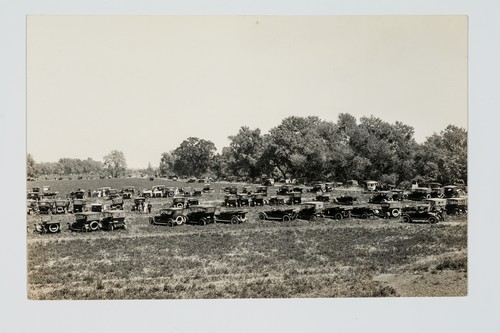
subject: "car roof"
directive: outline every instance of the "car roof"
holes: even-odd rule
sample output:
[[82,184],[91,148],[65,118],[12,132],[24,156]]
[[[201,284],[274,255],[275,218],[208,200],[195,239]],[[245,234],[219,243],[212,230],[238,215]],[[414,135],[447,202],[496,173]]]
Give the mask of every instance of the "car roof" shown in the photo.
[[93,215],[97,215],[101,213],[99,212],[79,212],[74,214],[75,215],[86,215],[84,216]]
[[193,205],[188,208],[214,208],[217,206],[211,205]]
[[120,213],[124,214],[126,212],[122,210],[106,210],[102,213]]

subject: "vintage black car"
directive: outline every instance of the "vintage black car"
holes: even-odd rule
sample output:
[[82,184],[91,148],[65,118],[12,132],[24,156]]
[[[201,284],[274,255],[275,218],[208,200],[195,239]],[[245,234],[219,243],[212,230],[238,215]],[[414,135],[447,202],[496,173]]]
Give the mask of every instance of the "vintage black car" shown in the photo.
[[205,193],[213,193],[215,191],[214,188],[212,188],[210,184],[205,184],[202,189],[202,192]]
[[131,199],[132,197],[132,193],[126,193],[128,192],[124,193],[123,192],[122,197],[124,199]]
[[463,190],[457,186],[455,185],[446,185],[448,186],[444,186],[444,197],[449,198],[454,198],[459,197],[462,193],[463,195]]
[[389,201],[387,202],[381,203],[379,216],[382,217],[387,218],[391,217],[396,218],[400,216],[401,214],[402,207],[403,207],[401,203],[396,201]]
[[256,193],[262,194],[263,196],[267,196],[268,194],[268,186],[257,186],[256,191]]
[[356,207],[353,207],[350,211],[351,217],[357,218],[366,219],[370,217],[378,216],[380,212],[379,211],[378,209],[374,209],[370,207],[360,206]]
[[176,193],[176,188],[174,187],[165,187],[164,191],[164,195],[162,196],[167,197],[174,197]]
[[468,210],[467,201],[467,197],[460,197],[456,198],[448,198],[445,207],[447,214],[452,215],[457,215],[466,214]]
[[159,198],[164,197],[164,194],[166,186],[164,185],[156,185],[152,186],[152,197]]
[[190,197],[192,193],[191,192],[191,188],[189,187],[182,187],[184,188],[179,188],[178,192],[180,196],[189,197]]
[[202,188],[194,188],[192,194],[192,196],[202,196],[203,190],[202,192]]
[[286,197],[276,196],[271,196],[268,200],[268,204],[271,205],[284,205],[286,200]]
[[69,210],[70,204],[70,200],[58,199],[54,201],[53,212],[55,214],[64,214],[68,212]]
[[316,201],[326,202],[330,202],[331,198],[332,197],[328,194],[318,194],[316,197]]
[[27,195],[27,199],[30,200],[39,200],[41,198],[40,193],[34,192],[29,192],[28,190]]
[[50,186],[43,186],[41,190],[42,196],[43,197],[54,198],[60,193],[57,191],[51,191],[51,190]]
[[244,194],[242,193],[237,195],[238,199],[238,205],[239,207],[244,206],[248,206],[250,205],[251,197],[249,194]]
[[286,201],[286,204],[291,205],[296,205],[301,204],[302,200],[302,194],[299,192],[291,192],[288,197]]
[[405,191],[401,189],[393,189],[391,190],[392,194],[392,200],[395,201],[402,201],[406,199],[407,199],[407,195]]
[[430,199],[432,190],[429,188],[415,188],[408,194],[407,199],[410,200],[417,201],[421,201],[425,199]]
[[277,191],[277,195],[288,195],[294,192],[294,186],[292,185],[282,185]]
[[324,203],[325,202],[317,201],[308,201],[310,202],[305,202],[301,204],[300,209],[297,213],[297,218],[299,219],[303,219],[313,221],[317,219],[318,218],[323,217]]
[[247,220],[246,217],[247,211],[243,210],[228,210],[224,211],[216,211],[215,216],[215,221],[218,223],[226,223],[237,224],[245,222]]
[[271,178],[267,178],[262,181],[262,185],[266,187],[269,186],[274,186],[275,180]]
[[353,205],[357,202],[357,198],[356,197],[348,196],[343,196],[343,195],[341,196],[336,198],[335,197],[333,201],[338,204],[345,205]]
[[127,227],[126,222],[126,218],[125,213],[121,210],[107,210],[102,213],[102,217],[100,223],[100,227],[105,230],[112,231],[115,229],[126,229]]
[[228,194],[232,194],[236,195],[238,192],[238,190],[236,186],[227,186],[229,187],[225,187],[224,186],[223,191]]
[[147,198],[141,197],[137,197],[135,198],[134,199],[134,206],[132,208],[133,211],[139,211],[141,210],[141,206],[143,207],[145,203],[146,199]]
[[334,206],[333,207],[329,207],[324,209],[323,212],[323,217],[339,220],[350,217],[350,209],[342,207]]
[[232,194],[228,194],[224,196],[224,205],[230,207],[237,207],[238,205],[238,195]]
[[40,212],[38,210],[38,203],[36,200],[32,200],[28,199],[27,202],[27,214],[29,215]]
[[385,191],[381,191],[373,196],[369,199],[369,203],[375,204],[379,204],[384,202],[393,201],[393,197],[391,192]]
[[117,198],[113,198],[110,207],[111,210],[123,210],[124,201],[122,197],[115,197]]
[[251,194],[252,192],[252,187],[248,186],[244,186],[246,187],[243,187],[241,193],[246,194]]
[[48,233],[55,233],[60,232],[61,228],[61,221],[57,220],[53,220],[49,218],[50,219],[43,219],[39,222],[38,223],[34,223],[34,232],[38,232],[43,234]]
[[172,205],[172,207],[185,208],[187,208],[192,205],[197,205],[199,204],[199,200],[194,198],[180,197],[175,197],[171,200],[173,200]]
[[430,199],[425,199],[423,202],[431,207],[431,210],[440,211],[445,211],[446,209],[446,207],[447,199],[437,198],[432,198]]
[[135,187],[133,186],[126,186],[122,188],[122,195],[126,194],[124,193],[129,193],[130,195],[134,195],[135,193]]
[[262,193],[253,193],[251,196],[250,206],[261,206],[265,204],[266,204],[266,200],[264,198],[264,194]]
[[90,212],[94,212],[99,213],[104,211],[105,210],[105,206],[101,203],[92,203],[90,206]]
[[313,185],[312,183],[312,188],[308,191],[311,192],[317,193],[320,192],[324,192],[325,190],[324,184],[322,183],[314,183]]
[[38,202],[38,210],[40,214],[52,214],[54,205],[53,201],[46,200],[42,200]]
[[81,189],[79,189],[70,193],[70,198],[73,199],[84,199],[85,195],[85,190]]
[[85,210],[86,206],[86,200],[80,199],[74,199],[73,202],[73,212],[75,213],[82,212]]
[[81,213],[76,213],[74,216],[75,220],[68,224],[69,230],[74,231],[97,231],[100,227],[101,213],[97,212],[83,212]]
[[184,213],[184,208],[165,208],[159,210],[157,214],[149,218],[150,224],[157,225],[169,225],[167,226],[181,225],[186,222],[186,217]]
[[432,224],[437,223],[442,220],[442,216],[437,212],[432,212],[430,205],[418,205],[414,207],[408,207],[403,210],[402,217],[402,222],[406,223],[415,222],[424,222]]
[[274,209],[272,210],[265,211],[263,212],[259,212],[258,217],[262,220],[272,220],[289,221],[293,220],[297,217],[298,209]]
[[204,225],[215,222],[215,214],[216,206],[210,206],[196,205],[188,208],[186,212],[186,223]]
[[329,182],[324,184],[324,192],[332,192],[336,184],[331,182]]

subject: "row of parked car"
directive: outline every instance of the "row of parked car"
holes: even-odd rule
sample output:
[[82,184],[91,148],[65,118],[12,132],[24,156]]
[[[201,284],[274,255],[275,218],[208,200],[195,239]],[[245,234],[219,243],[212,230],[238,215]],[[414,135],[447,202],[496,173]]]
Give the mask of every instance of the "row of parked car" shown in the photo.
[[[82,212],[74,214],[74,220],[68,224],[68,229],[72,231],[89,232],[87,231],[107,230],[112,231],[116,229],[126,229],[127,227],[125,214],[123,211],[111,210],[107,210],[102,212]],[[56,233],[61,231],[61,220],[49,218],[50,219],[42,219],[41,221],[34,224],[34,231],[41,233]]]

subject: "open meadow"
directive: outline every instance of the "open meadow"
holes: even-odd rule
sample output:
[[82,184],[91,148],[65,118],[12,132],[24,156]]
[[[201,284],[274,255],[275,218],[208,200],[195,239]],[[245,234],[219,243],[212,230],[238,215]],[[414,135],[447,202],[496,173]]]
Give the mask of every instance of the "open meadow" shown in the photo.
[[[401,219],[351,219],[335,220],[321,218],[315,221],[297,220],[286,222],[258,220],[258,211],[271,210],[270,206],[248,207],[247,222],[235,225],[218,223],[205,226],[187,225],[173,227],[149,225],[148,219],[150,215],[131,211],[132,200],[127,200],[125,207],[128,229],[82,233],[68,231],[64,222],[62,232],[55,234],[32,233],[32,225],[41,218],[37,215],[27,216],[28,293],[29,299],[143,299],[333,297],[426,296],[467,296],[467,216],[449,216],[446,221],[435,224],[401,223]],[[62,196],[79,188],[87,190],[105,186],[119,189],[128,185],[143,189],[156,185],[201,187],[202,184],[187,184],[183,181],[156,180],[126,178],[29,182],[28,187],[48,185]],[[222,188],[227,183],[213,183],[216,192],[200,196],[200,203],[219,203],[223,201]],[[362,192],[340,189],[333,192],[333,196],[354,194],[365,205],[370,195]],[[170,204],[171,198],[152,198],[153,212]],[[56,216],[63,221],[71,221],[72,214]],[[305,193],[304,198],[313,198],[313,193]],[[275,194],[276,187],[269,192]]]

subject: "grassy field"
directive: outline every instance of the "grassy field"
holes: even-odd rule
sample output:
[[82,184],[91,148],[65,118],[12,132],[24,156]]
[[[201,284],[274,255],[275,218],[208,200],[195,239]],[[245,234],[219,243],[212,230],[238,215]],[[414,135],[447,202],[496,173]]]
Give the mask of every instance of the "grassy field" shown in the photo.
[[[257,212],[270,207],[250,207],[248,216],[250,221],[239,225],[219,224],[204,226],[185,225],[174,228],[148,225],[148,214],[128,212],[128,229],[110,232],[74,233],[64,230],[60,233],[51,235],[28,234],[28,270],[29,298],[34,299],[125,299],[178,298],[272,298],[295,297],[368,297],[391,296],[462,296],[467,294],[467,217],[450,218],[445,222],[434,225],[422,224],[402,224],[399,219],[348,219],[339,221],[320,219],[314,222],[299,220],[288,222],[261,221],[257,219]],[[54,190],[66,193],[79,187],[87,189],[108,186],[119,188],[128,184],[147,189],[153,185],[174,183],[162,180],[152,182],[142,179],[113,179],[109,180],[72,180],[29,183],[28,187],[48,184]],[[222,194],[218,191],[201,197],[202,202],[222,201]],[[152,199],[154,210],[169,203],[169,199]],[[39,218],[35,216],[28,216],[29,227]],[[356,191],[361,200],[367,200],[368,195]],[[353,193],[339,190],[334,195]],[[72,215],[59,217],[69,222]],[[187,186],[185,182],[177,182],[176,186]],[[213,184],[217,189],[227,184]],[[131,203],[124,208],[130,211]]]

